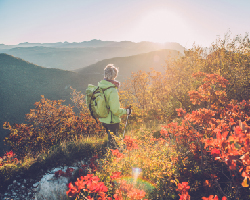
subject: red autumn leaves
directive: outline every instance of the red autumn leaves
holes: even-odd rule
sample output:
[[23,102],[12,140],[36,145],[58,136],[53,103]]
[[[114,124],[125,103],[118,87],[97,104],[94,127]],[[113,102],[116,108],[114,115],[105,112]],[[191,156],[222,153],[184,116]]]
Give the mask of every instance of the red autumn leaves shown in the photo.
[[[82,176],[79,178],[77,180],[74,184],[70,183],[68,185],[69,190],[65,193],[70,197],[75,197],[79,195],[84,195],[87,199],[98,200],[112,200],[112,197],[108,197],[106,193],[108,192],[108,188],[105,186],[103,182],[99,182],[100,179],[92,174],[87,174],[86,176]],[[119,186],[115,191],[115,195],[114,193],[113,198],[116,200],[123,200],[124,196],[128,197],[132,200],[139,200],[145,197],[146,193],[145,191],[134,188],[133,184],[129,184],[124,180],[122,180],[121,173],[122,172],[115,172],[110,176],[113,187],[114,185],[114,181],[116,181],[116,185],[120,185]]]
[[66,172],[65,172],[61,170],[56,171],[55,173],[55,177],[57,178],[61,176],[67,177],[71,177],[72,176],[72,172],[75,170],[72,168],[67,168]]
[[86,194],[87,199],[93,199],[91,196],[92,193],[96,195],[94,196],[97,196],[97,199],[102,199],[102,200],[106,199],[111,200],[111,198],[106,196],[105,192],[109,191],[108,190],[106,186],[105,186],[103,182],[99,182],[99,178],[97,176],[93,176],[93,174],[87,174],[86,176],[78,178],[74,185],[71,183],[67,184],[69,189],[66,193],[69,197],[73,197],[80,193],[82,191],[86,193],[87,195]]
[[129,136],[125,136],[124,141],[126,145],[126,147],[128,150],[137,149],[138,149],[137,140],[132,138]]
[[190,200],[190,195],[188,193],[189,188],[190,190],[190,186],[188,186],[188,182],[181,182],[183,183],[178,183],[178,189],[175,190],[177,191],[181,194],[179,194],[180,198],[180,200]]
[[16,159],[16,155],[12,152],[14,151],[8,151],[10,152],[6,152],[3,157],[0,157],[0,167],[6,164],[17,164],[19,162],[17,158]]
[[[250,138],[250,128],[248,125],[250,121],[250,101],[246,101],[238,102],[234,100],[228,101],[226,96],[225,88],[229,81],[218,75],[214,74],[197,73],[193,77],[202,78],[203,83],[198,89],[198,91],[190,91],[189,93],[191,102],[198,107],[198,109],[189,113],[181,108],[177,110],[178,116],[183,118],[181,123],[171,123],[166,126],[163,126],[161,134],[166,137],[175,137],[177,143],[189,148],[192,153],[196,154],[200,151],[206,156],[208,151],[216,161],[218,160],[227,164],[233,176],[237,173],[240,173],[244,180],[241,185],[248,188],[247,179],[250,179],[250,163],[249,154],[250,148],[249,144]],[[204,200],[217,199],[219,198],[216,196],[211,196],[207,198],[203,197]],[[224,200],[227,197],[223,197]]]

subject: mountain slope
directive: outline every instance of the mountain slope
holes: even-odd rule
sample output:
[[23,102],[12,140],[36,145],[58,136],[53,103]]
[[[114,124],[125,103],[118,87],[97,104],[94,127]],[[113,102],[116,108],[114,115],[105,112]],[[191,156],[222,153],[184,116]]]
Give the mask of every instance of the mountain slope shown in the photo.
[[156,71],[160,71],[163,72],[164,70],[165,62],[168,58],[169,56],[173,57],[177,57],[182,56],[182,54],[175,50],[169,50],[165,49],[163,50],[155,51],[148,53],[141,54],[133,56],[125,57],[119,57],[108,59],[103,60],[96,63],[87,67],[75,70],[77,72],[82,75],[85,80],[89,80],[87,81],[92,84],[97,84],[97,82],[101,79],[103,79],[103,71],[106,65],[110,64],[114,64],[115,66],[119,68],[119,73],[117,79],[121,82],[125,81],[128,77],[130,77],[132,72],[136,72],[140,70],[149,71],[150,71],[150,68],[154,68]]
[[30,109],[34,108],[33,104],[41,99],[41,95],[45,95],[45,99],[46,98],[53,100],[57,100],[61,99],[65,100],[67,104],[71,103],[70,97],[70,91],[69,86],[71,86],[79,91],[83,89],[83,84],[84,80],[77,73],[73,72],[50,68],[50,69],[41,67],[27,62],[21,59],[5,54],[0,54],[0,92],[1,96],[0,101],[0,133],[0,157],[2,153],[1,147],[3,146],[2,141],[7,132],[2,129],[3,122],[7,121],[11,123],[23,123],[24,121],[25,114],[29,113]]

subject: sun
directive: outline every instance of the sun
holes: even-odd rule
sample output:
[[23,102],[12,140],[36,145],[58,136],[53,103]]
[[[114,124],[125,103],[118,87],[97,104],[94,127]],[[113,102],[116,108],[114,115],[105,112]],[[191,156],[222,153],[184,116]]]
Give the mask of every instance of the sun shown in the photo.
[[141,40],[151,41],[156,42],[162,43],[167,42],[176,42],[181,40],[184,41],[191,33],[191,31],[186,22],[184,18],[176,13],[175,12],[162,9],[163,10],[158,10],[152,11],[147,14],[146,15],[141,17],[138,21],[134,30],[134,33],[136,37],[141,38]]

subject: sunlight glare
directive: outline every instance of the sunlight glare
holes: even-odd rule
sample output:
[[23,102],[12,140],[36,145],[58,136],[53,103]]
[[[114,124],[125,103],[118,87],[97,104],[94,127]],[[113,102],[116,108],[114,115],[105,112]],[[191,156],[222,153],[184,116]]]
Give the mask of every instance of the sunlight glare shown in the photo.
[[151,12],[147,15],[142,17],[139,21],[134,31],[139,40],[139,38],[141,38],[145,41],[151,41],[155,42],[164,43],[169,41],[174,42],[181,41],[179,40],[185,41],[190,36],[191,32],[191,30],[183,18],[177,14],[171,11],[163,10],[157,10],[152,12]]
[[142,171],[140,168],[132,168],[132,174],[134,181],[134,185],[136,183],[139,176]]

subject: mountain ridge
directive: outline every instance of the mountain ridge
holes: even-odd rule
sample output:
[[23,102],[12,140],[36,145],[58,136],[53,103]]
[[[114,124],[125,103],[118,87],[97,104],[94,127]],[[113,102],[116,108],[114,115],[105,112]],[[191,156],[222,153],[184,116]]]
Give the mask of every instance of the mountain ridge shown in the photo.
[[120,42],[110,41],[92,40],[90,41],[85,41],[81,43],[54,43],[38,44],[22,43],[11,48],[7,48],[6,45],[0,45],[0,53],[6,53],[25,60],[43,67],[52,68],[50,67],[66,70],[74,70],[80,68],[86,67],[92,64],[94,64],[101,60],[108,59],[116,57],[126,57],[143,53],[147,53],[158,50],[165,49],[171,49],[179,51],[183,54],[185,49],[184,47],[177,43],[167,43],[163,44],[148,42],[144,42],[136,43],[129,41],[122,41]]
[[163,48],[169,48],[169,46],[177,46],[175,47],[176,49],[178,45],[180,49],[186,49],[178,43],[174,42],[157,43],[146,41],[137,42],[127,41],[106,41],[95,39],[93,39],[89,41],[76,42],[72,42],[72,43],[65,41],[66,42],[47,43],[32,43],[26,42],[20,43],[16,45],[10,45],[0,44],[0,49],[7,49],[19,47],[33,47],[37,46],[50,47],[56,47],[60,48],[65,47],[69,48],[73,46],[76,47],[96,47],[115,46],[123,46],[124,44],[129,45],[137,45],[150,44],[159,45]]

